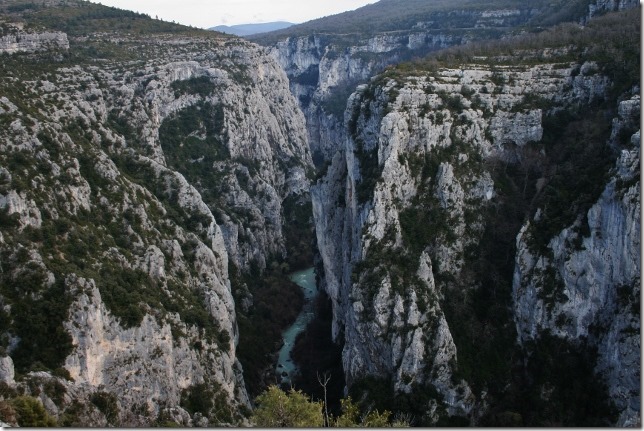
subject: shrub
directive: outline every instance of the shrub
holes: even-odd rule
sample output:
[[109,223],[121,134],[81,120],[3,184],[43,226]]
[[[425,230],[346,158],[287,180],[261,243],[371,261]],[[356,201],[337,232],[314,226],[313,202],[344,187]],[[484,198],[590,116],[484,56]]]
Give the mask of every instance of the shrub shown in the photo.
[[356,196],[359,203],[363,204],[369,201],[373,196],[374,190],[382,172],[383,167],[380,166],[378,160],[378,152],[377,147],[367,151],[364,147],[364,142],[359,138],[356,140],[357,148],[354,153],[359,162],[360,168],[360,180],[356,186]]
[[44,386],[44,391],[46,395],[52,399],[56,405],[61,406],[64,401],[64,397],[66,393],[66,387],[61,383],[58,380],[52,379],[46,382]]
[[61,366],[72,349],[72,339],[61,323],[66,321],[71,299],[65,288],[61,277],[57,277],[57,282],[42,294],[42,298],[36,299],[31,296],[23,297],[12,305],[12,314],[21,317],[13,321],[14,330],[20,338],[20,342],[12,355],[16,368],[20,372],[27,372],[37,363],[42,363],[46,369],[55,369]]
[[117,425],[119,411],[117,399],[114,394],[102,391],[93,393],[90,400],[104,415],[109,424],[113,426]]
[[194,77],[184,80],[176,81],[172,82],[170,86],[175,91],[175,97],[179,97],[183,94],[188,94],[205,96],[209,96],[217,87],[208,76],[202,76],[200,77]]
[[214,393],[204,382],[199,384],[193,385],[182,391],[180,405],[191,414],[199,412],[205,416],[209,416],[210,412],[214,405],[213,403]]
[[17,424],[16,412],[13,406],[9,402],[2,400],[0,403],[0,420],[11,426],[16,426]]
[[21,427],[53,427],[57,426],[56,420],[48,414],[42,404],[35,398],[28,396],[20,396],[11,400],[10,403],[15,411],[18,424]]
[[208,418],[212,425],[217,426],[227,424],[227,425],[234,424],[237,417],[235,411],[229,404],[227,396],[217,383],[212,382],[208,383],[202,383],[193,385],[187,388],[182,391],[180,405],[184,408],[191,414],[199,413]]
[[256,401],[258,405],[251,419],[254,424],[259,427],[292,427],[302,428],[313,427],[320,427],[324,425],[324,421],[322,411],[322,403],[311,401],[302,392],[291,389],[288,394],[284,392],[276,386],[270,386],[268,390],[258,397]]

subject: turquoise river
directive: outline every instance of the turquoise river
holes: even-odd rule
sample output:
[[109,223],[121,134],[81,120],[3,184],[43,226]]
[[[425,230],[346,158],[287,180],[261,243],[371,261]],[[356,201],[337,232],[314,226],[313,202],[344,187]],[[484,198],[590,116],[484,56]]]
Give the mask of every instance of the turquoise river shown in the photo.
[[318,293],[315,277],[314,268],[310,268],[302,271],[295,272],[290,275],[290,279],[301,287],[304,294],[305,300],[303,307],[295,322],[287,329],[282,334],[284,344],[280,350],[276,368],[276,372],[278,380],[282,384],[289,386],[292,378],[297,369],[291,357],[291,352],[297,337],[307,326],[314,316],[314,300]]

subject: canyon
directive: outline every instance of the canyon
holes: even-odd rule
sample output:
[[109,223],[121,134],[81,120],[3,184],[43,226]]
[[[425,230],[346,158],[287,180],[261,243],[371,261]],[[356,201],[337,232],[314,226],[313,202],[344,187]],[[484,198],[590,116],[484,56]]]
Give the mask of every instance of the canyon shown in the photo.
[[[281,307],[294,309],[303,299],[286,280],[290,272],[312,266],[315,248],[318,282],[332,305],[331,337],[340,348],[345,390],[366,407],[406,414],[413,426],[638,426],[640,422],[640,167],[639,6],[635,0],[572,2],[560,10],[538,1],[532,7],[481,7],[465,4],[397,18],[380,30],[337,33],[323,20],[252,38],[263,46],[237,38],[156,21],[142,15],[72,0],[43,5],[11,0],[1,25],[0,140],[0,420],[14,426],[12,399],[35,399],[60,426],[248,425],[255,392],[275,380],[276,328],[261,328],[266,319],[289,321]],[[358,12],[331,18],[340,23],[397,3],[385,0]],[[270,352],[257,348],[260,338]]]
[[[615,97],[614,83],[595,61],[574,62],[568,47],[547,45],[514,49],[514,56],[488,55],[496,50],[484,44],[447,66],[418,62],[407,68],[386,67],[403,59],[477,40],[476,33],[428,31],[419,23],[412,30],[362,36],[325,34],[322,19],[315,34],[291,36],[276,43],[272,53],[289,75],[292,93],[297,96],[306,117],[311,149],[319,174],[311,191],[318,246],[324,269],[323,284],[333,303],[333,338],[343,346],[342,361],[348,388],[379,377],[396,394],[439,393],[422,408],[424,426],[441,424],[441,417],[467,417],[470,424],[486,423],[489,405],[500,402],[487,373],[514,366],[498,357],[516,355],[512,343],[530,357],[536,344],[551,336],[597,354],[588,372],[600,375],[617,410],[619,427],[639,424],[639,298],[640,293],[639,88],[636,84]],[[612,163],[604,162],[569,173],[586,177],[590,169],[599,169],[594,187],[582,189],[575,179],[565,186],[546,164],[557,128],[577,120],[584,109],[613,116],[596,139],[612,151],[588,157],[612,157]],[[521,17],[526,23],[540,12],[516,10],[470,11],[473,27],[490,29]],[[583,22],[604,11],[632,9],[634,2],[598,2],[589,6]],[[574,201],[576,192],[584,196],[571,212],[552,207],[563,204],[547,192],[557,186]],[[563,382],[543,381],[539,390],[544,400],[551,401],[554,388]],[[345,87],[356,88],[339,114],[333,104],[347,97]],[[517,220],[499,217],[499,211],[511,211]],[[546,222],[540,200],[553,213]],[[460,322],[467,313],[488,315]],[[488,337],[502,344],[469,341]],[[494,259],[493,253],[506,254],[504,263]],[[272,38],[256,37],[261,43]],[[525,178],[513,177],[519,170]],[[488,366],[497,370],[475,370]]]

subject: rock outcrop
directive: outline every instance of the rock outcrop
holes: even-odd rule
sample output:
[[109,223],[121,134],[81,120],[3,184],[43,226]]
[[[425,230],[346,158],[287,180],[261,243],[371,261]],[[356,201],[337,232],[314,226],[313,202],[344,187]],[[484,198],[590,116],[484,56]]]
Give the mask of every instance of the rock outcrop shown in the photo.
[[[311,161],[302,114],[289,90],[287,76],[263,49],[244,41],[211,34],[189,35],[91,35],[84,39],[90,46],[95,36],[113,51],[98,61],[76,50],[77,62],[30,71],[11,67],[12,61],[42,61],[37,52],[5,57],[10,73],[0,81],[0,134],[2,158],[0,196],[2,267],[0,297],[2,347],[8,356],[2,359],[0,378],[11,387],[39,399],[60,424],[79,426],[148,426],[173,422],[183,425],[207,426],[243,424],[250,405],[235,348],[239,337],[232,291],[230,267],[240,271],[265,267],[268,260],[285,256],[283,200],[307,196]],[[14,381],[13,365],[24,377]]]
[[[513,287],[516,321],[519,338],[523,342],[537,338],[543,331],[572,340],[587,339],[597,350],[597,372],[606,378],[610,395],[620,412],[617,426],[636,426],[640,420],[640,316],[639,305],[641,279],[640,160],[640,131],[630,138],[630,145],[623,150],[613,170],[613,175],[598,200],[588,211],[586,216],[589,232],[583,235],[579,231],[579,226],[586,222],[580,219],[549,239],[546,254],[534,253],[529,244],[531,234],[529,221],[522,229],[517,239],[517,256]],[[640,112],[640,97],[636,96],[620,103],[618,117],[613,120],[613,140],[621,133],[638,127]]]
[[[590,106],[604,99],[612,84],[593,62],[581,64],[544,63],[532,66],[512,66],[472,64],[409,75],[388,72],[352,94],[344,117],[347,138],[312,191],[319,249],[324,264],[326,289],[334,304],[334,337],[344,342],[343,363],[348,386],[368,375],[392,379],[395,392],[411,393],[429,384],[441,395],[444,414],[466,416],[475,424],[486,402],[486,388],[471,389],[474,382],[461,377],[476,343],[470,346],[462,337],[465,304],[487,284],[478,269],[491,231],[501,231],[499,213],[509,196],[501,166],[519,166],[529,170],[547,150],[538,143],[553,131],[544,119],[556,117],[558,112]],[[609,382],[610,397],[623,397],[616,404],[622,414],[619,424],[633,424],[638,418],[634,405],[640,402],[633,385],[639,380],[639,368],[632,365],[639,360],[639,318],[624,303],[639,297],[639,177],[634,175],[639,162],[639,139],[634,148],[624,149],[616,174],[595,206],[587,213],[592,235],[584,239],[585,251],[569,252],[565,245],[572,231],[568,228],[550,242],[569,299],[551,311],[536,297],[541,282],[529,274],[547,258],[530,255],[519,236],[513,301],[521,341],[537,335],[538,331],[554,327],[559,314],[572,315],[557,332],[575,341],[588,334],[593,324],[603,328],[595,343],[601,351],[594,370]],[[620,104],[620,117],[615,120],[613,136],[634,126],[619,128],[639,114],[639,97]],[[543,189],[545,178],[536,178],[529,196]],[[483,350],[473,366],[483,366]],[[614,354],[616,348],[626,353],[619,361]],[[630,299],[617,300],[618,290]],[[488,286],[502,285],[498,277]]]
[[[371,30],[365,34],[348,34],[344,30],[335,35],[332,31],[317,30],[308,35],[286,36],[273,45],[272,54],[288,75],[292,92],[298,99],[306,117],[309,142],[317,165],[321,166],[324,161],[330,161],[340,142],[346,139],[343,113],[348,97],[360,83],[364,83],[390,65],[421,57],[428,53],[478,40],[510,34],[523,26],[542,26],[544,21],[551,25],[563,19],[586,20],[603,13],[636,7],[638,2],[634,0],[597,0],[588,5],[587,13],[564,12],[562,16],[559,9],[569,5],[518,5],[513,8],[483,8],[464,5],[454,10],[444,10],[439,7],[434,11],[420,15],[413,26],[405,25],[395,29],[388,25],[386,31]],[[295,26],[277,33],[287,35],[299,28]],[[256,38],[261,44],[270,38],[260,36]],[[321,22],[317,25],[323,30],[325,23]],[[352,22],[347,13],[345,19]]]
[[60,49],[65,50],[69,49],[69,41],[66,33],[60,32],[27,32],[17,31],[11,34],[0,37],[0,53],[14,54],[15,53],[35,52]]
[[596,0],[589,5],[589,10],[588,19],[603,13],[617,11],[628,9],[639,6],[639,1],[635,0]]
[[[337,148],[337,143],[345,139],[342,114],[348,97],[358,83],[363,83],[389,65],[451,46],[466,43],[481,37],[484,32],[495,28],[510,27],[527,21],[541,12],[536,9],[520,8],[515,10],[464,10],[457,13],[437,12],[425,21],[418,22],[411,28],[402,28],[397,31],[367,36],[355,35],[318,35],[289,37],[277,43],[272,53],[289,76],[292,92],[299,100],[306,117],[311,149],[317,160],[330,160]],[[477,28],[481,35],[475,31],[459,31],[460,28]]]

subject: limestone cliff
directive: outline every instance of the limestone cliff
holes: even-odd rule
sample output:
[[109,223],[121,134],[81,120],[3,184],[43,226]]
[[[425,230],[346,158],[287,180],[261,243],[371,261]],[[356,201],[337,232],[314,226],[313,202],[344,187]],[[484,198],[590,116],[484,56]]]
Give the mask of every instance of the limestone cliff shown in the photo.
[[21,32],[0,37],[0,53],[6,53],[11,54],[19,52],[31,52],[61,49],[65,49],[69,48],[69,42],[66,34],[61,32],[25,33]]
[[[580,218],[549,239],[546,253],[534,252],[530,246],[532,231],[528,221],[517,238],[517,254],[513,288],[513,297],[516,309],[515,316],[519,337],[522,342],[536,338],[544,331],[572,340],[586,339],[597,348],[598,356],[597,371],[606,377],[611,397],[620,411],[619,426],[634,426],[639,422],[640,342],[640,318],[639,305],[641,277],[640,168],[640,130],[630,138],[630,145],[623,149],[610,178],[598,201]],[[636,96],[620,103],[618,117],[614,119],[612,138],[616,139],[622,131],[637,129],[640,112],[640,97]],[[581,233],[578,228],[586,222],[589,232]]]
[[[297,97],[306,116],[311,149],[319,162],[330,159],[337,148],[337,142],[344,139],[342,115],[348,96],[358,83],[366,82],[370,77],[383,70],[385,66],[454,45],[464,43],[477,37],[460,32],[435,30],[431,24],[427,30],[424,22],[419,22],[411,29],[402,29],[393,34],[389,32],[372,36],[368,35],[345,35],[339,38],[329,35],[293,36],[277,42],[272,54],[288,74],[292,93]],[[492,20],[493,11],[478,11],[473,13],[475,17],[466,16],[474,20],[480,28],[507,25],[503,18]],[[516,10],[516,15],[525,19],[526,11]],[[438,21],[442,17],[433,17]]]
[[[594,345],[600,349],[593,369],[608,385],[608,392],[621,414],[618,425],[633,425],[638,419],[639,393],[634,387],[639,377],[639,322],[638,305],[639,289],[639,131],[627,147],[619,136],[634,133],[634,118],[639,118],[639,97],[621,103],[613,127],[605,120],[619,105],[612,95],[616,86],[595,61],[570,62],[568,48],[558,51],[521,51],[513,57],[471,57],[454,67],[418,65],[385,73],[358,89],[350,98],[344,118],[347,136],[312,190],[319,250],[324,264],[326,289],[334,304],[334,338],[344,344],[343,363],[348,387],[371,375],[391,380],[394,393],[411,395],[434,391],[439,395],[424,407],[424,424],[436,423],[444,416],[466,416],[475,425],[504,391],[494,392],[494,380],[514,366],[510,359],[502,366],[502,350],[512,351],[515,315],[521,343],[547,328],[575,343],[596,329]],[[576,237],[573,227],[558,231],[547,244],[553,257],[531,254],[523,239],[528,225],[519,231],[524,214],[539,218],[539,202],[548,202],[548,224],[536,228],[545,235],[565,220],[587,208],[590,233]],[[551,264],[564,284],[565,298],[554,309],[545,305],[540,290],[550,271],[545,266]],[[616,151],[623,151],[615,172],[607,184],[603,176],[610,168],[605,160]],[[560,173],[571,172],[580,162],[588,165],[577,174],[591,180],[565,182]],[[578,128],[590,130],[586,147],[582,138],[567,135]],[[570,241],[581,239],[581,251],[570,251]],[[565,193],[581,194],[567,202],[560,200]],[[615,358],[615,348],[626,353],[622,359]],[[574,203],[570,212],[555,207]],[[511,280],[516,250],[514,287]],[[638,90],[628,88],[623,98]],[[551,61],[561,55],[566,61]]]
[[[70,37],[69,56],[56,58],[38,52],[13,54],[3,57],[4,76],[0,80],[0,169],[2,176],[0,196],[1,309],[2,379],[8,386],[5,397],[20,391],[38,398],[60,424],[79,426],[146,426],[171,423],[206,426],[244,423],[249,403],[236,350],[238,332],[229,269],[265,268],[267,259],[285,254],[283,200],[308,194],[307,173],[311,165],[303,116],[289,91],[287,76],[263,49],[244,41],[177,27],[171,33],[86,33]],[[137,15],[135,25],[165,25]],[[73,13],[87,5],[65,2]],[[117,13],[96,6],[99,15]],[[14,379],[13,367],[22,375]]]
[[255,37],[259,43],[272,47],[272,54],[288,74],[292,93],[297,97],[306,117],[311,149],[317,165],[330,160],[341,142],[345,139],[343,114],[348,97],[358,84],[364,83],[388,66],[427,55],[427,53],[478,40],[506,37],[532,27],[541,27],[568,20],[583,21],[607,12],[631,8],[638,5],[637,0],[603,1],[534,2],[529,5],[519,2],[490,3],[482,5],[456,1],[450,5],[438,4],[434,6],[420,2],[411,3],[402,8],[393,1],[384,0],[358,10]]

